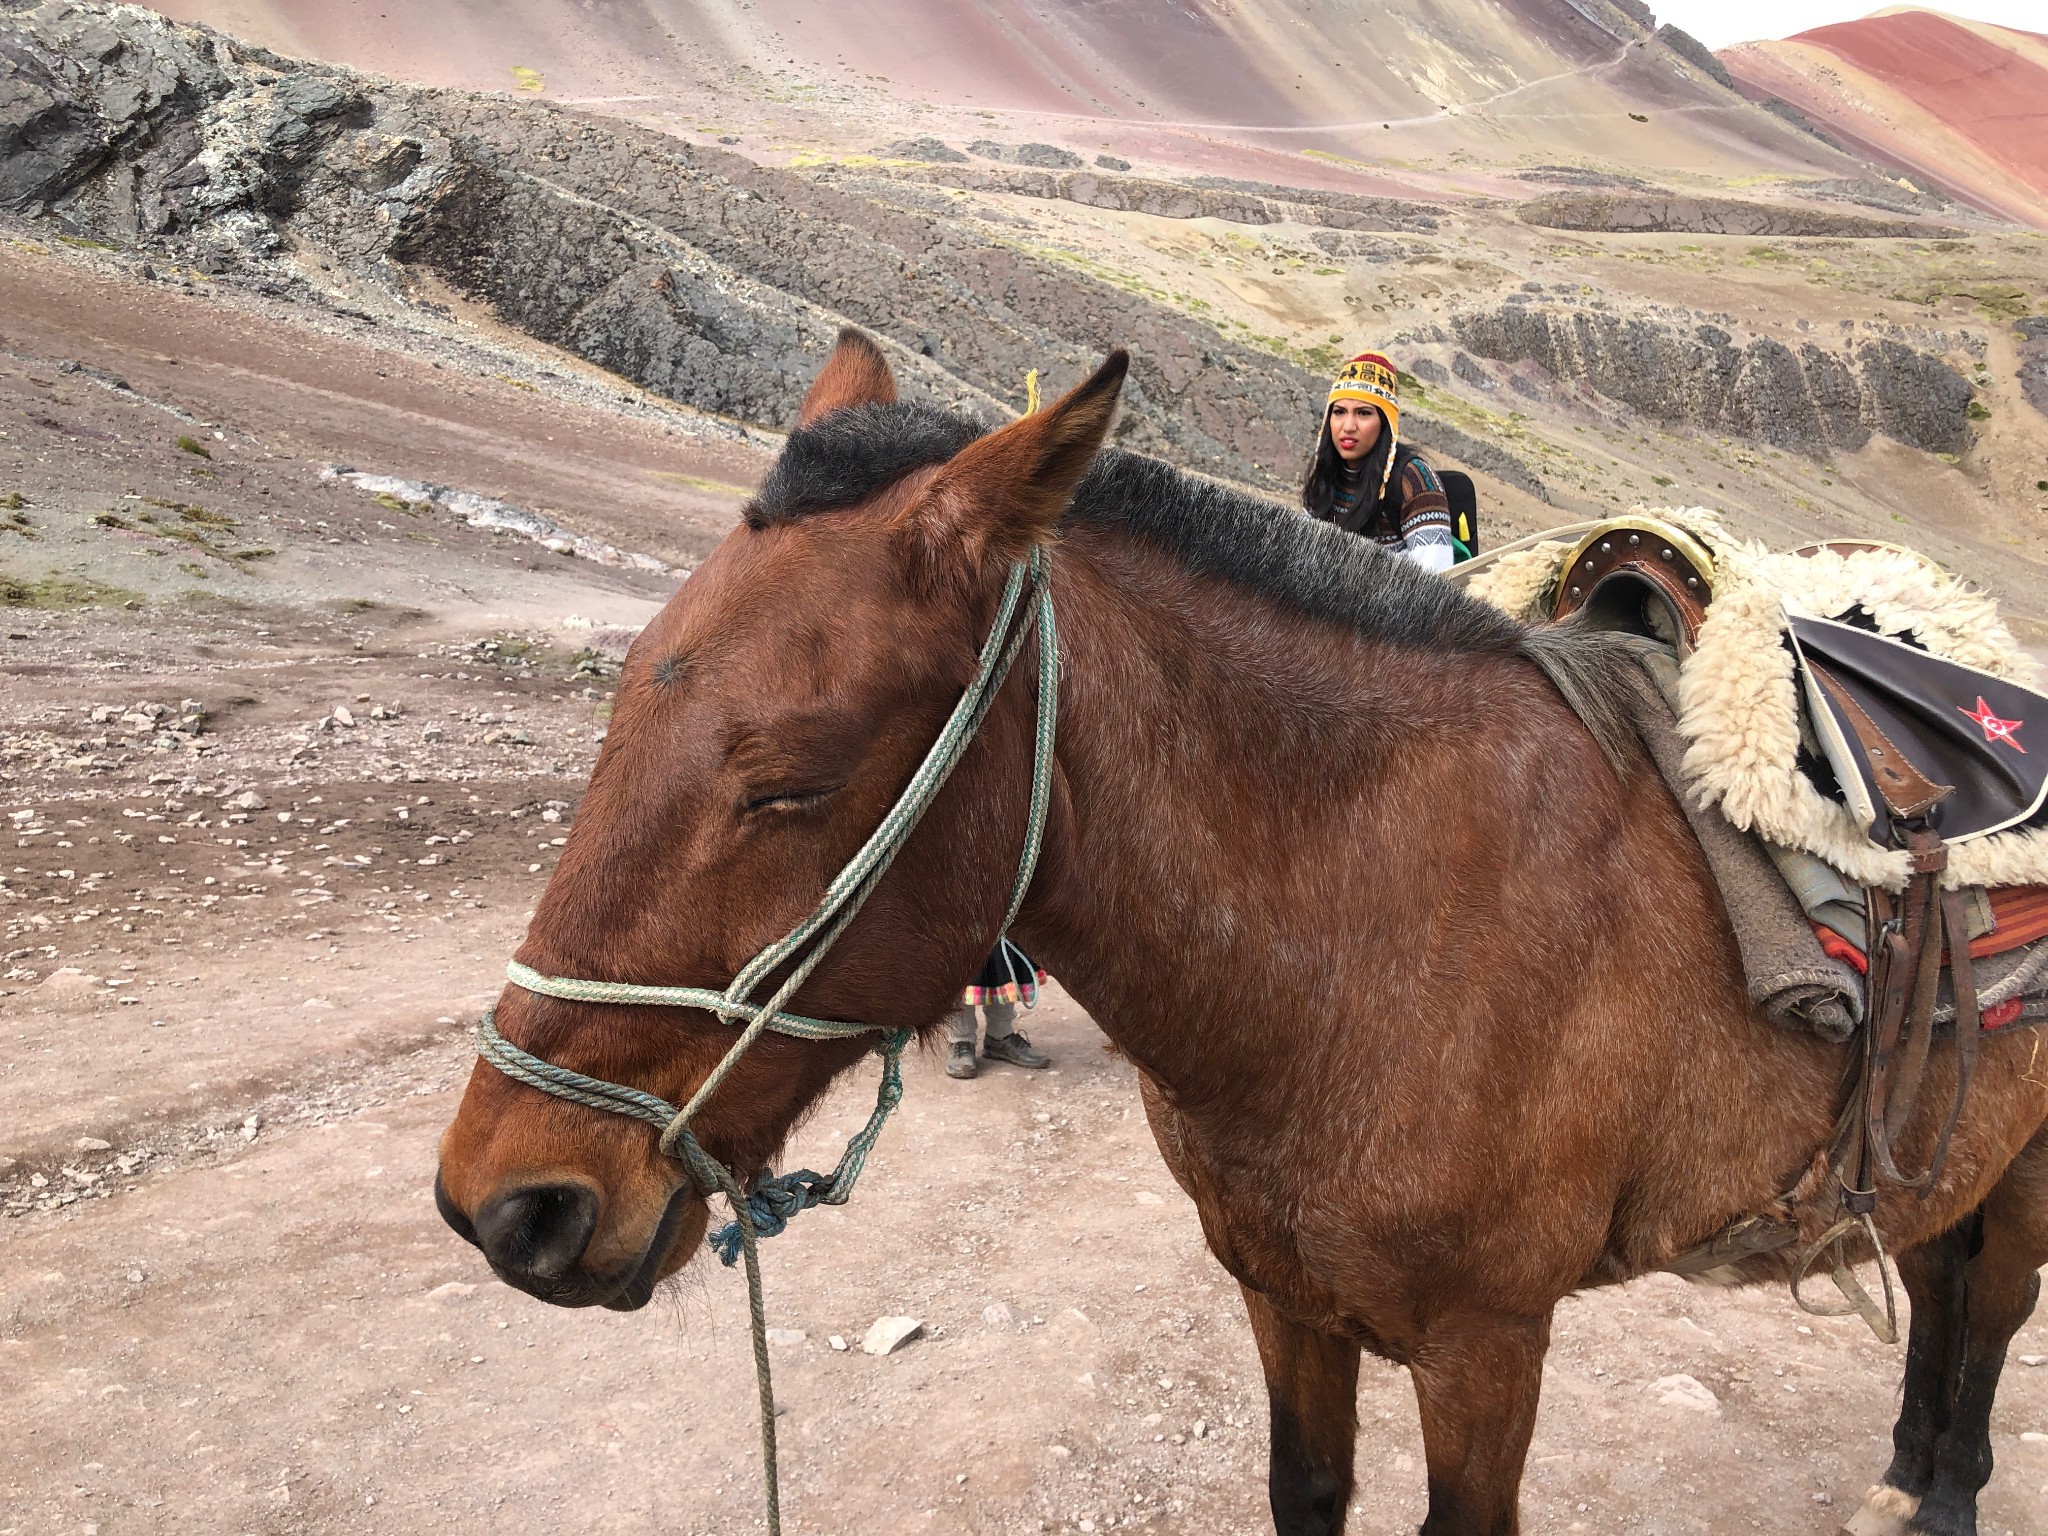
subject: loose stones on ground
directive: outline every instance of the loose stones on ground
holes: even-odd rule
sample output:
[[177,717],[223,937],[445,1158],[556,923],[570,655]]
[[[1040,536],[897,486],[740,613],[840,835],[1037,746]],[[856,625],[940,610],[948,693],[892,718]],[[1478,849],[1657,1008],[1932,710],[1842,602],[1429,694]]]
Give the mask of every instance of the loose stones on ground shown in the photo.
[[861,1348],[870,1355],[883,1356],[893,1353],[923,1333],[924,1324],[917,1319],[901,1316],[885,1317],[876,1320],[863,1338]]

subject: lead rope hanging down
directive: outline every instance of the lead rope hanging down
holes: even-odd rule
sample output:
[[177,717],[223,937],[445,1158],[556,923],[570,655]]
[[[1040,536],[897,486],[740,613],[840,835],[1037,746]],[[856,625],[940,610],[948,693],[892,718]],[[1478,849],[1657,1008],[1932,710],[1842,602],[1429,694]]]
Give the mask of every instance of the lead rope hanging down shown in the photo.
[[[975,737],[1034,624],[1039,638],[1039,679],[1030,802],[1022,851],[999,936],[1008,934],[1034,876],[1049,807],[1057,712],[1058,647],[1045,555],[1037,548],[1013,567],[974,676],[904,791],[865,844],[833,879],[818,906],[796,928],[749,960],[725,991],[546,976],[516,961],[507,964],[507,979],[530,992],[575,1001],[704,1008],[728,1021],[747,1020],[740,1037],[681,1109],[655,1094],[555,1066],[504,1039],[487,1011],[476,1032],[479,1056],[506,1075],[559,1098],[646,1121],[661,1128],[660,1150],[683,1163],[699,1196],[725,1195],[734,1220],[707,1240],[727,1266],[744,1259],[760,1406],[767,1521],[770,1536],[781,1533],[774,1403],[757,1241],[780,1232],[795,1214],[816,1204],[846,1204],[887,1117],[902,1096],[900,1060],[909,1032],[790,1014],[784,1008],[858,913]],[[761,1182],[749,1196],[731,1170],[703,1151],[688,1124],[765,1030],[798,1038],[820,1040],[879,1032],[883,1069],[874,1112],[851,1139],[829,1178],[806,1169]],[[793,969],[766,1004],[749,998],[773,970],[794,960]],[[1027,585],[1032,603],[1017,619]]]

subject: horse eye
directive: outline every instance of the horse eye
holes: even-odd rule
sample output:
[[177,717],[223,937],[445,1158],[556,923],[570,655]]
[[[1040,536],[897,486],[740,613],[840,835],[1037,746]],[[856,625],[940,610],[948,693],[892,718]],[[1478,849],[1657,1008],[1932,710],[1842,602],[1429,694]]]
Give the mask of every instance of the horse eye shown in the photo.
[[781,791],[751,798],[744,803],[747,812],[776,811],[809,811],[821,807],[842,786],[830,786],[809,790]]

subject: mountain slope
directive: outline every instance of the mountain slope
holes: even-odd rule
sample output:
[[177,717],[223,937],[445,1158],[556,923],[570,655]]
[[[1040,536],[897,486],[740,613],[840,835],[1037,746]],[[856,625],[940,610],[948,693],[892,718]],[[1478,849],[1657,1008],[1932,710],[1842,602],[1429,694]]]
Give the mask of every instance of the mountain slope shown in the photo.
[[1854,173],[1849,158],[1742,100],[1689,37],[1658,28],[1641,0],[1002,0],[616,0],[603,6],[548,0],[163,0],[155,8],[180,19],[202,21],[288,54],[316,57],[423,83],[492,90],[539,89],[551,99],[639,116],[668,130],[699,125],[803,143],[847,143],[870,131],[969,129],[990,113],[1091,154],[1099,147],[1158,163],[1216,170],[1219,145],[1270,155],[1373,162],[1451,156],[1486,165],[1571,155],[1714,175]]
[[1927,10],[1899,9],[1797,35],[1781,42],[1746,43],[1721,52],[1721,61],[1745,92],[1759,99],[1775,97],[1793,106],[1831,137],[1982,208],[2039,228],[2048,228],[2048,36],[1955,19]]

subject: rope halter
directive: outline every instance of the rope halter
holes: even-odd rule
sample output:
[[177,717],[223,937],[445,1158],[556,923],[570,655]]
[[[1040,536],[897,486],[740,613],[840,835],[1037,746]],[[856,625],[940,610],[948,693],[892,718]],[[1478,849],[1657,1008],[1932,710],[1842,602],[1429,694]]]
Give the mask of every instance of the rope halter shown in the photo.
[[[994,623],[980,651],[977,669],[930,749],[877,829],[832,880],[820,902],[791,932],[753,956],[724,990],[547,976],[513,960],[506,979],[529,992],[572,1001],[704,1009],[744,1028],[717,1065],[680,1109],[656,1094],[558,1067],[504,1039],[488,1010],[476,1031],[479,1057],[508,1077],[565,1100],[643,1120],[660,1128],[660,1150],[683,1163],[699,1195],[725,1194],[735,1219],[707,1239],[726,1266],[745,1257],[761,1406],[770,1536],[780,1532],[772,1398],[756,1240],[780,1232],[794,1214],[815,1205],[844,1205],[851,1197],[865,1160],[902,1091],[900,1058],[910,1032],[793,1014],[785,1008],[860,911],[977,735],[1034,623],[1039,637],[1039,680],[1030,803],[1023,846],[999,938],[1015,920],[1034,875],[1049,806],[1056,721],[1058,652],[1046,557],[1036,548],[1012,567]],[[806,1169],[757,1182],[747,1193],[733,1171],[708,1155],[690,1132],[690,1123],[764,1031],[822,1041],[878,1033],[883,1067],[875,1108],[828,1177]],[[751,1000],[772,973],[786,965],[789,973],[765,1003]]]

